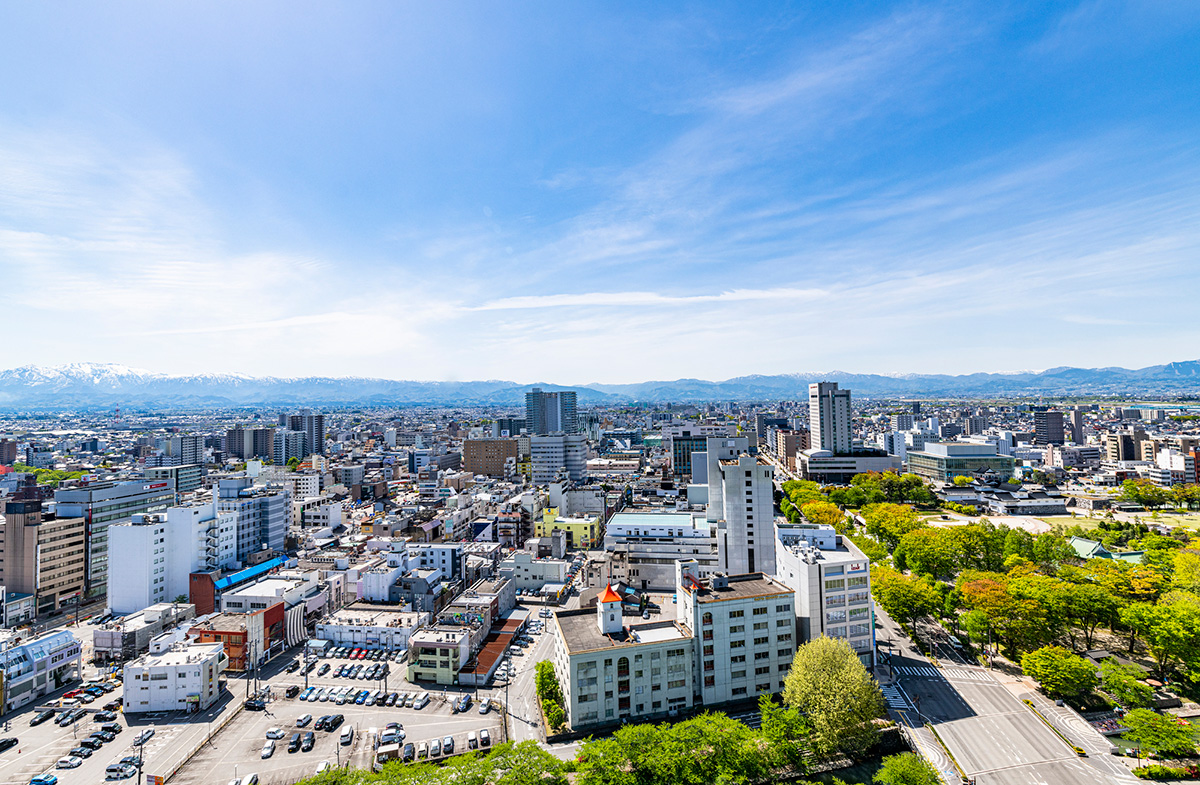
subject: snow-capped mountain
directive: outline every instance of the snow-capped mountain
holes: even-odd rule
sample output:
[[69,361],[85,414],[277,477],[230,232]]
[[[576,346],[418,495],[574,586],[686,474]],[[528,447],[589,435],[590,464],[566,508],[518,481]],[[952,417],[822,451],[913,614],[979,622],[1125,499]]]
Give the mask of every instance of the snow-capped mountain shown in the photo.
[[103,408],[120,404],[169,408],[201,406],[290,404],[333,405],[477,404],[520,405],[532,383],[549,390],[566,388],[578,390],[581,404],[630,401],[696,401],[801,399],[807,397],[807,384],[817,380],[837,381],[861,396],[988,396],[1085,394],[1200,393],[1200,361],[1185,361],[1133,370],[1113,367],[1094,369],[1059,367],[1039,372],[970,374],[957,376],[913,374],[900,375],[856,374],[841,371],[747,376],[720,381],[683,379],[622,384],[560,385],[493,380],[460,382],[406,381],[364,377],[254,377],[242,374],[168,375],[113,364],[81,363],[52,367],[26,366],[0,371],[0,407],[11,409],[44,408]]

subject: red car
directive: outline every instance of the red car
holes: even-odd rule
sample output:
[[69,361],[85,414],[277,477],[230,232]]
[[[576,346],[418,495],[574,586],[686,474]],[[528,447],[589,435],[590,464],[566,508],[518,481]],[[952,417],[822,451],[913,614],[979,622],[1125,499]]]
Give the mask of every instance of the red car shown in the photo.
[[81,696],[84,692],[80,689],[76,689],[68,692],[64,694],[63,698],[75,698]]

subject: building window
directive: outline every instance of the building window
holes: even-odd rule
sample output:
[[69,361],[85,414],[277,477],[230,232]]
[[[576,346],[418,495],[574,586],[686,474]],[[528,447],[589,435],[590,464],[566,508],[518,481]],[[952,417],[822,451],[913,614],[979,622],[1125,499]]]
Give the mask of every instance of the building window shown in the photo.
[[702,625],[711,625],[713,618],[711,612],[705,612],[702,617]]
[[736,634],[744,632],[744,625],[732,625],[729,629],[729,634]]
[[704,687],[710,688],[715,686],[715,676],[705,676],[704,679]]
[[753,608],[753,615],[765,615],[768,611],[767,607],[763,606]]
[[740,688],[735,688],[731,690],[731,695],[746,695],[748,689],[744,687],[738,687]]
[[731,619],[744,617],[744,610],[736,610],[729,613],[729,618]]
[[736,679],[745,678],[746,674],[746,670],[731,671],[731,678]]
[[736,640],[730,642],[730,648],[742,648],[745,644],[745,640]]

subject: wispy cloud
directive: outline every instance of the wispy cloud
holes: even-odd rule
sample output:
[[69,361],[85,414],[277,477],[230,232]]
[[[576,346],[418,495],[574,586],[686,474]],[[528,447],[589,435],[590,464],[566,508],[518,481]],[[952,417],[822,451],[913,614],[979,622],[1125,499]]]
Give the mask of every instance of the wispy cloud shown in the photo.
[[585,293],[511,297],[488,302],[469,309],[482,311],[495,310],[511,310],[572,307],[620,307],[683,306],[710,303],[726,303],[773,300],[800,303],[828,296],[828,292],[817,289],[778,288],[761,290],[741,289],[713,294],[689,295],[666,295],[654,292],[593,292]]

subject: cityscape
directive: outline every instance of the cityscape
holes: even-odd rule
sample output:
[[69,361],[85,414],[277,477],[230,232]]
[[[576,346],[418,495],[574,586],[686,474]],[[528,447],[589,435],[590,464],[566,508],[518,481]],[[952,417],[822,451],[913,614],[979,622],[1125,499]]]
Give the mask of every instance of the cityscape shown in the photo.
[[66,3],[6,5],[0,31],[0,283],[7,332],[0,344],[0,782],[28,785],[1123,785],[1200,781],[1200,333],[1186,316],[1200,300],[1200,103],[1196,85],[1200,4],[1181,2],[746,4],[314,2]]

